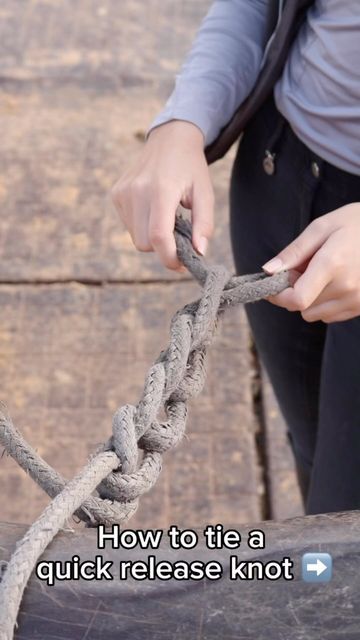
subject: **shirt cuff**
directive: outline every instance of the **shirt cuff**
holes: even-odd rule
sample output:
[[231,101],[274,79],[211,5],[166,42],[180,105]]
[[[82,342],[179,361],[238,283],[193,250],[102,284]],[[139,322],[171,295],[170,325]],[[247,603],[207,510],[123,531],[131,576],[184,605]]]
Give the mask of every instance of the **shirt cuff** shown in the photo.
[[208,146],[217,136],[220,132],[223,113],[222,105],[219,99],[219,90],[217,86],[212,89],[202,90],[201,87],[196,90],[193,86],[188,86],[184,92],[184,86],[179,94],[175,89],[167,101],[163,110],[153,119],[145,133],[146,140],[151,130],[160,125],[173,120],[181,120],[190,122],[198,127],[202,132],[204,136],[204,147]]

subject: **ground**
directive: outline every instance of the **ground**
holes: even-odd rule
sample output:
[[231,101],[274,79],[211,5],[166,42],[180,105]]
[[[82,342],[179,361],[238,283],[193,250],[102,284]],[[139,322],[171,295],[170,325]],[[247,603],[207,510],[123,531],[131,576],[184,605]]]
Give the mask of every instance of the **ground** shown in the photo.
[[[1,394],[15,422],[39,453],[69,479],[96,447],[110,435],[112,414],[118,405],[137,402],[147,370],[168,341],[169,320],[178,307],[199,296],[199,288],[188,275],[179,276],[161,266],[155,255],[136,252],[109,199],[109,189],[141,149],[146,128],[165,102],[186,51],[209,4],[208,0],[161,1],[69,0],[3,0],[0,10],[0,114],[2,133],[0,161],[0,356]],[[202,395],[191,403],[187,430],[188,438],[174,451],[165,455],[163,472],[155,489],[145,496],[130,526],[165,527],[175,522],[180,526],[199,526],[211,522],[233,523],[291,516],[301,512],[285,430],[270,387],[252,352],[250,335],[243,308],[229,310],[220,326],[210,356],[207,381]],[[0,462],[1,520],[28,523],[37,515],[49,500],[11,460],[4,455]],[[228,184],[234,150],[211,169],[216,195],[216,227],[207,262],[222,263],[233,271],[228,229]],[[259,398],[265,400],[259,413]]]

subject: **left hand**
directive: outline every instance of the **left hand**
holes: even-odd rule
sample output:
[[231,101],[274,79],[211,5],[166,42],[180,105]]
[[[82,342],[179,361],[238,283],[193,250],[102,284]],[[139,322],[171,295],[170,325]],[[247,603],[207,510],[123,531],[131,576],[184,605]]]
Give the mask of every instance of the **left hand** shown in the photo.
[[273,274],[286,269],[290,270],[293,286],[276,295],[266,298],[272,303],[292,311],[300,311],[305,321],[312,322],[321,320],[326,323],[348,320],[360,315],[360,203],[352,203],[320,217],[311,222],[303,232],[274,258],[262,266],[266,273]]

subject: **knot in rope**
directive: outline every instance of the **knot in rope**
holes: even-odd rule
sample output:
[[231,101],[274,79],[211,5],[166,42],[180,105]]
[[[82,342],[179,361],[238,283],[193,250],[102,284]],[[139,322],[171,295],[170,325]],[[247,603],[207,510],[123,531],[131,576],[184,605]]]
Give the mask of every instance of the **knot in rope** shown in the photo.
[[[139,497],[152,487],[160,474],[163,453],[178,444],[185,432],[188,401],[199,394],[205,382],[205,365],[207,348],[212,340],[219,316],[229,306],[256,301],[268,296],[277,294],[290,284],[287,271],[271,276],[261,273],[233,277],[223,265],[207,266],[191,246],[191,224],[178,215],[175,226],[175,235],[178,257],[203,288],[201,297],[178,310],[171,320],[169,346],[162,351],[148,372],[140,399],[137,405],[126,404],[118,409],[113,417],[111,438],[92,457],[112,465],[111,471],[100,481],[95,495],[90,495],[83,505],[76,511],[77,516],[91,526],[101,523],[108,524],[119,523],[127,520],[136,512]],[[7,415],[0,417],[0,440],[5,448],[47,493],[53,498],[66,486],[65,480],[41,458],[24,440]],[[167,420],[158,422],[157,415],[162,408]]]
[[[118,409],[113,417],[111,437],[90,459],[84,468],[70,482],[65,482],[61,475],[43,460],[14,426],[4,406],[0,407],[0,441],[8,452],[18,463],[53,499],[17,546],[0,585],[0,640],[11,640],[13,630],[23,591],[37,560],[50,542],[71,515],[75,514],[90,527],[101,523],[108,525],[125,522],[135,513],[140,496],[151,488],[159,477],[163,453],[177,445],[185,433],[188,401],[200,393],[205,381],[206,354],[216,328],[219,316],[229,306],[256,301],[278,293],[290,285],[288,273],[283,272],[270,277],[263,273],[232,277],[223,266],[208,267],[193,249],[191,241],[191,224],[179,216],[174,227],[178,257],[203,288],[201,297],[179,309],[171,320],[169,344],[148,371],[138,405],[126,404]],[[162,408],[167,420],[159,421],[157,417]]]

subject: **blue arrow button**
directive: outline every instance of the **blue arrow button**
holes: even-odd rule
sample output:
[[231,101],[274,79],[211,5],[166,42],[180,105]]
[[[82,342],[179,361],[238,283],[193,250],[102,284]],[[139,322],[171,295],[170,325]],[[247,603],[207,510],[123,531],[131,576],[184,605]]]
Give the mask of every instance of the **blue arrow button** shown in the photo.
[[302,558],[302,579],[307,582],[329,582],[332,577],[332,558],[330,554],[326,553],[305,553]]

